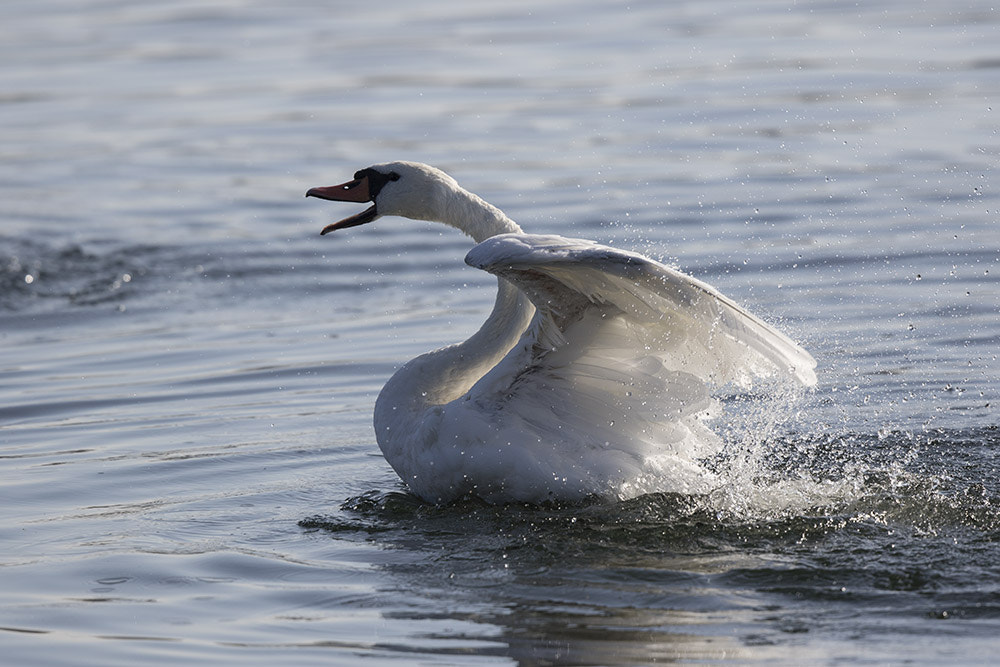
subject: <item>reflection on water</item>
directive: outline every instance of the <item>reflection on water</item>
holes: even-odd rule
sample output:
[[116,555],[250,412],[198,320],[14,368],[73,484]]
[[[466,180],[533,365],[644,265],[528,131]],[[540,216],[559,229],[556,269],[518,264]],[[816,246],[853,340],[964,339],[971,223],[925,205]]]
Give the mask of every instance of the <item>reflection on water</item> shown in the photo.
[[[486,646],[464,645],[464,650],[510,656],[522,661],[552,661],[570,664],[637,664],[645,659],[792,659],[786,649],[801,646],[796,634],[820,633],[837,618],[837,633],[851,636],[877,659],[899,660],[912,654],[878,645],[889,635],[938,620],[996,618],[1000,613],[998,589],[979,586],[974,594],[956,596],[952,582],[980,569],[976,559],[984,543],[995,539],[1000,529],[1000,504],[997,486],[943,476],[932,467],[947,468],[947,461],[924,459],[917,474],[896,460],[916,445],[900,433],[877,441],[839,442],[822,457],[790,461],[787,455],[770,471],[775,480],[744,485],[771,485],[776,497],[789,491],[777,478],[798,480],[801,506],[761,508],[741,516],[717,509],[716,499],[657,494],[615,504],[598,500],[578,505],[492,507],[472,500],[442,509],[423,505],[407,494],[371,492],[348,500],[338,514],[304,519],[300,525],[341,540],[360,540],[407,553],[405,560],[385,566],[397,584],[384,593],[400,606],[391,617],[459,622],[451,633],[437,624],[434,636],[444,654],[450,641],[486,641]],[[919,443],[922,448],[954,448],[973,458],[996,444],[995,428],[980,432],[938,434]],[[823,658],[829,638],[820,641],[815,658]],[[969,646],[974,652],[986,646],[985,637]],[[836,494],[823,484],[838,479]],[[869,614],[882,614],[875,628]]]
[[[996,230],[996,12],[985,2],[930,6],[884,0],[862,6],[709,2],[615,6],[598,3],[382,3],[377,10],[296,3],[104,3],[53,1],[0,6],[0,222],[0,486],[3,589],[0,593],[0,641],[11,664],[146,663],[355,663],[647,664],[656,660],[757,662],[990,661],[1000,617],[996,407],[1000,245]],[[304,201],[305,189],[390,158],[434,162],[533,232],[586,237],[657,256],[710,283],[789,333],[819,359],[820,387],[789,408],[755,413],[756,397],[723,397],[734,413],[726,455],[712,463],[727,482],[703,498],[651,494],[625,503],[496,508],[469,501],[440,509],[413,502],[377,452],[369,421],[374,396],[399,363],[475,331],[492,301],[493,280],[463,264],[468,240],[428,224],[389,218],[335,240],[317,234],[337,214]]]

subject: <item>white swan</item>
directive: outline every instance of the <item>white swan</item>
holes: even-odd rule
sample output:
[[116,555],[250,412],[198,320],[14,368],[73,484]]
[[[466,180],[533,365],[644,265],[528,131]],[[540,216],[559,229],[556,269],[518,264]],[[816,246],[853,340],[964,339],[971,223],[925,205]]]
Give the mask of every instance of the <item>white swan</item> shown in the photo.
[[444,172],[420,163],[392,162],[361,169],[347,184],[310,189],[306,195],[330,200],[373,203],[366,211],[325,227],[322,234],[392,216],[448,223],[477,241],[464,261],[500,277],[495,307],[480,330],[464,342],[421,355],[401,367],[386,384],[375,402],[374,419],[377,441],[385,457],[413,493],[432,503],[444,503],[470,493],[491,502],[579,499],[591,494],[622,498],[653,491],[706,492],[712,479],[697,460],[716,451],[720,439],[702,423],[713,407],[709,389],[732,383],[745,387],[756,377],[789,377],[805,385],[815,385],[814,359],[795,343],[706,284],[640,255],[577,239],[527,234],[500,210],[467,191]]

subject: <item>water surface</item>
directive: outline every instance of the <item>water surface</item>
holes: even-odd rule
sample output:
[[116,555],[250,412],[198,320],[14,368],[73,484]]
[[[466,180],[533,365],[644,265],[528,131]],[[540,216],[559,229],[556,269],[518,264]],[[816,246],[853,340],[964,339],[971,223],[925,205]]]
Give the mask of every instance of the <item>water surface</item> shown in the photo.
[[[16,664],[226,663],[647,664],[652,662],[989,663],[1000,646],[1000,433],[997,426],[1000,248],[997,220],[998,15],[988,3],[682,3],[513,2],[346,5],[303,2],[49,2],[6,2],[0,11],[0,446],[2,478],[0,645]],[[447,228],[396,219],[320,239],[321,226],[355,209],[301,198],[308,187],[345,181],[356,169],[391,158],[433,162],[533,231],[585,237],[648,253],[705,280],[791,334],[820,360],[818,389],[797,401],[733,402],[727,484],[704,498],[665,495],[549,507],[425,506],[406,494],[374,444],[369,412],[377,392],[399,363],[474,332],[491,305],[492,280],[462,263],[469,242]]]

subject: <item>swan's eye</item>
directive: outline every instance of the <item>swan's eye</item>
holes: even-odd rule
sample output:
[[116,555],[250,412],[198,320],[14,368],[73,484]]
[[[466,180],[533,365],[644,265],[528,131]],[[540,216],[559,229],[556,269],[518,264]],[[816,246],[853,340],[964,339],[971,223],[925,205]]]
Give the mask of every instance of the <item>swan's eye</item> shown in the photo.
[[400,175],[396,172],[384,173],[372,168],[367,168],[361,170],[355,174],[355,180],[367,179],[370,201],[374,201],[386,183],[392,181],[396,181],[400,179]]

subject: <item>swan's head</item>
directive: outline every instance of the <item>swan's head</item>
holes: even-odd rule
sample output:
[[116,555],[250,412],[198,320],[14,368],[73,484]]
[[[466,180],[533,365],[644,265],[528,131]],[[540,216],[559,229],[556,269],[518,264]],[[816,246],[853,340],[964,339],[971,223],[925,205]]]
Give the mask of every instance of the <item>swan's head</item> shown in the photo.
[[421,220],[444,221],[448,194],[460,188],[454,179],[438,169],[421,163],[405,162],[391,162],[371,166],[356,172],[353,180],[339,185],[312,188],[305,195],[333,201],[358,202],[372,202],[371,206],[362,212],[326,226],[320,234],[371,222],[383,216],[399,216]]

